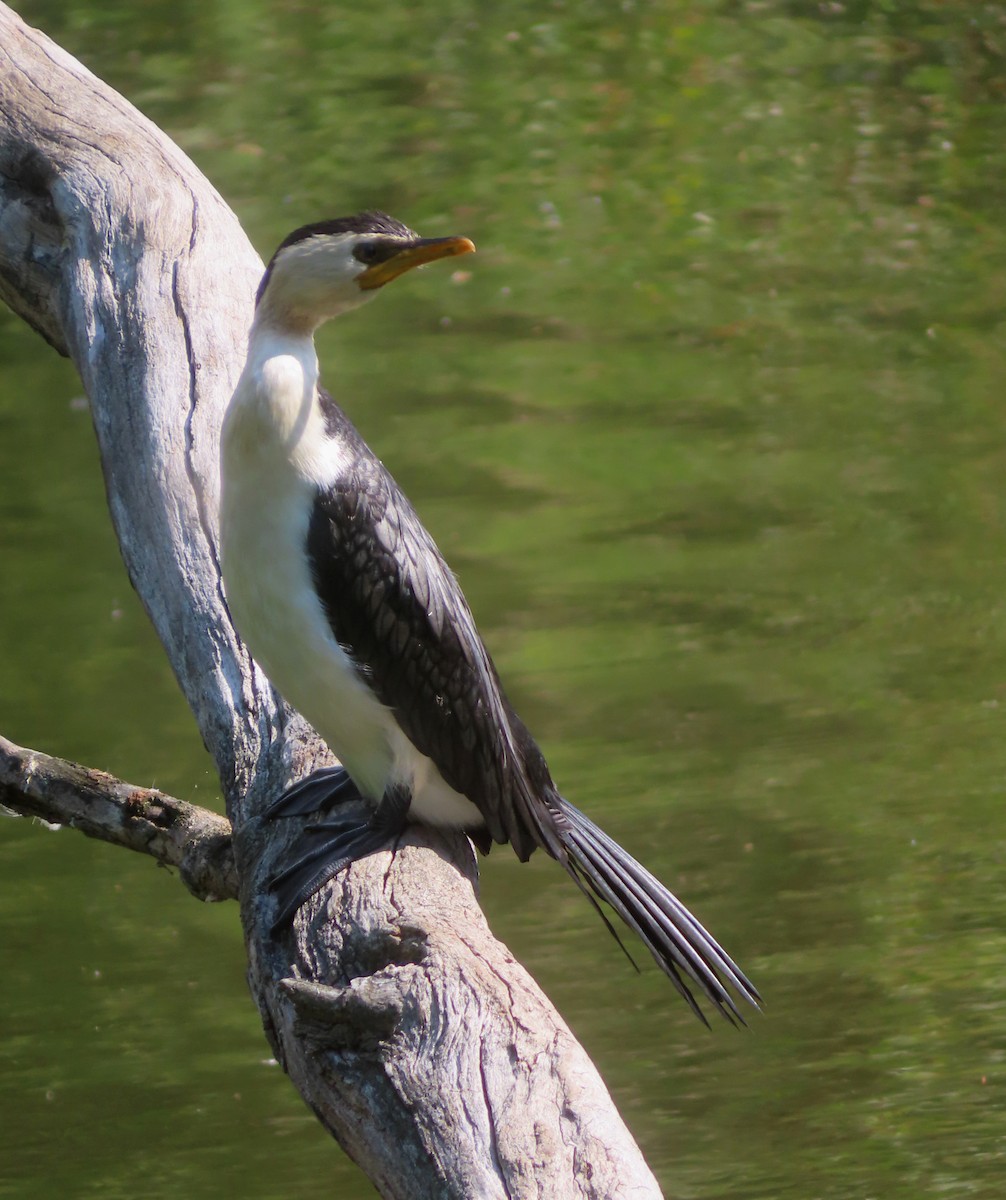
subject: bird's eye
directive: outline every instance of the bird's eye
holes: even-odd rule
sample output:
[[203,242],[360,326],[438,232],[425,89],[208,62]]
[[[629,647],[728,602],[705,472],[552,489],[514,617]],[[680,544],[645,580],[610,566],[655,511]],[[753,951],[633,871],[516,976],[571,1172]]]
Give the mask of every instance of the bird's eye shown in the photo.
[[373,241],[368,241],[361,243],[355,247],[353,253],[355,258],[364,263],[371,263],[375,261],[378,255],[379,248],[377,242]]

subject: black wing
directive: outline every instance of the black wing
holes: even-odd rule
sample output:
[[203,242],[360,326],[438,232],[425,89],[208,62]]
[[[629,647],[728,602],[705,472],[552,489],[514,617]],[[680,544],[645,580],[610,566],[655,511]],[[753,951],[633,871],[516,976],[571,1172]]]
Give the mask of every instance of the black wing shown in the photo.
[[329,432],[350,448],[353,464],[336,486],[318,494],[309,526],[307,548],[318,593],[335,636],[375,694],[394,714],[409,740],[434,763],[445,781],[479,808],[494,841],[509,841],[524,860],[538,844],[565,858],[552,823],[548,798],[556,794],[541,752],[508,703],[459,584],[404,494],[331,398],[321,394]]

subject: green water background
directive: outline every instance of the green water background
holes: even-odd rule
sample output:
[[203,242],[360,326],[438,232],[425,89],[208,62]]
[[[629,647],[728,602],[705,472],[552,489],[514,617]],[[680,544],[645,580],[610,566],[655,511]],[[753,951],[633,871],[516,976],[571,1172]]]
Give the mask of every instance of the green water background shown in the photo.
[[[1006,4],[519,1],[357,5],[230,0],[51,3],[16,6],[175,137],[228,199],[264,255],[298,223],[378,205],[428,234],[469,234],[479,256],[407,279],[320,339],[326,380],[406,489],[458,572],[515,704],[542,743],[563,789],[681,894],[757,981],[767,1005],[748,1032],[702,1031],[651,967],[636,977],[559,870],[497,852],[483,866],[483,896],[492,925],[540,980],[594,1057],[668,1196],[757,1200],[913,1200],[927,1196],[996,1198],[1006,1193],[1006,820],[1004,816],[1006,377]],[[246,988],[236,907],[202,907],[146,859],[22,822],[0,821],[0,1197],[373,1196],[273,1065]],[[216,806],[216,781],[162,653],[126,580],[109,526],[88,414],[73,370],[6,312],[0,322],[0,730],[16,741]]]

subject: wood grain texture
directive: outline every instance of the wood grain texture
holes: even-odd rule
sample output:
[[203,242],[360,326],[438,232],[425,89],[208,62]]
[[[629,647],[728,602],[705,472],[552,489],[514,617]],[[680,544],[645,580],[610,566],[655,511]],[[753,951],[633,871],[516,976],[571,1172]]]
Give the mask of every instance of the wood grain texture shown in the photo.
[[289,848],[295,821],[261,822],[261,808],[285,783],[331,757],[310,728],[277,700],[230,625],[222,590],[217,549],[218,437],[223,412],[240,370],[261,262],[219,194],[163,133],[58,47],[0,5],[0,297],[78,367],[91,404],[112,517],[130,577],[151,617],[220,775],[233,830],[251,988],[277,1056],[312,1109],[387,1197],[595,1197],[654,1197],[660,1193],[590,1061],[533,981],[489,931],[475,897],[476,866],[468,840],[415,827],[398,848],[356,864],[304,907],[290,936],[276,943],[267,934],[274,906],[263,885]]
[[146,854],[165,866],[178,868],[183,881],[195,897],[208,902],[238,898],[238,880],[229,822],[219,814],[164,794],[156,789],[129,784],[107,773],[20,747],[0,735],[0,804],[15,814],[41,820],[50,827],[67,826],[91,837]]

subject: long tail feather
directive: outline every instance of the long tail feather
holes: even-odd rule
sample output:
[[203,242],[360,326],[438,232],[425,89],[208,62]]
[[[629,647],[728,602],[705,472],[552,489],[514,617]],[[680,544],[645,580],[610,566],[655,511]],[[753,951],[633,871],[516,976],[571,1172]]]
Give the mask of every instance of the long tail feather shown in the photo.
[[761,999],[757,991],[735,963],[680,901],[661,883],[588,818],[566,800],[557,797],[557,829],[569,859],[566,868],[596,906],[594,896],[605,901],[640,938],[698,1018],[708,1025],[688,983],[693,984],[730,1023],[745,1023],[727,986],[732,986],[737,995],[757,1008]]

